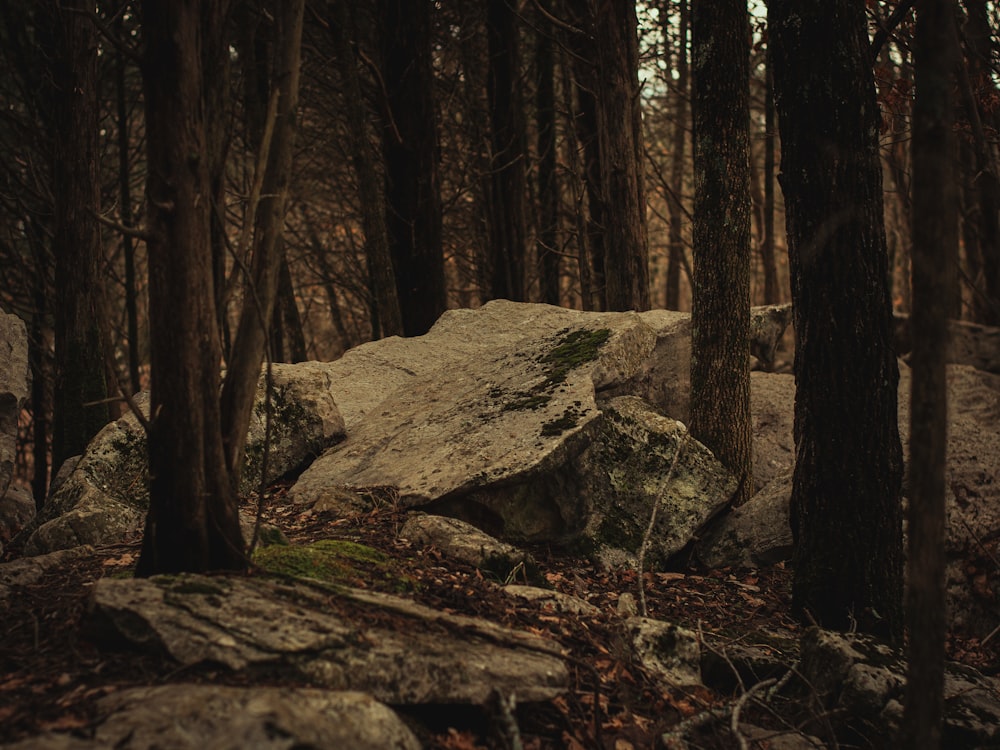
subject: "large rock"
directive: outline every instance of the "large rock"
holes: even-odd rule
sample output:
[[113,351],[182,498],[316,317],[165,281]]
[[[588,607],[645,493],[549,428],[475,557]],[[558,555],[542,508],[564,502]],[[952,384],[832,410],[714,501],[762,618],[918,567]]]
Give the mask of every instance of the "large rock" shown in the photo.
[[94,587],[89,629],[99,643],[166,653],[183,666],[213,662],[235,671],[261,667],[321,687],[364,691],[390,704],[447,703],[482,704],[495,688],[524,702],[552,699],[568,686],[569,677],[556,643],[478,619],[441,613],[398,597],[346,588],[254,578],[183,575],[127,580],[102,578]]
[[190,684],[174,684],[161,686],[132,688],[101,698],[97,704],[98,723],[91,739],[51,733],[3,746],[13,750],[77,750],[105,748],[124,750],[156,750],[170,747],[179,750],[245,750],[286,750],[290,748],[350,748],[354,750],[420,750],[420,742],[393,711],[364,693],[282,687],[236,687]]
[[[95,437],[67,477],[56,488],[37,518],[25,545],[25,553],[31,555],[83,544],[104,544],[122,541],[138,532],[148,510],[148,474],[145,432],[134,415],[130,413],[106,427]],[[302,466],[344,435],[343,420],[331,395],[331,382],[327,370],[316,362],[297,365],[273,365],[271,438],[268,460],[268,481],[273,480]],[[241,490],[244,494],[253,491],[260,481],[265,429],[264,383],[262,376],[251,419]],[[138,405],[148,417],[149,392],[137,396]]]
[[[364,417],[352,428],[348,419],[348,439],[325,453],[301,477],[288,495],[294,503],[328,502],[334,490],[364,492],[372,487],[392,486],[403,506],[463,519],[506,541],[573,543],[610,560],[635,560],[655,506],[660,509],[647,558],[657,565],[688,543],[692,533],[731,498],[733,480],[698,442],[686,439],[683,425],[663,416],[637,397],[613,397],[640,381],[649,385],[643,370],[659,345],[665,363],[668,338],[677,351],[671,362],[687,372],[682,313],[582,313],[554,307],[494,301],[479,309],[447,312],[421,342],[427,361],[420,370],[394,361],[379,405],[371,404],[373,389],[357,383],[364,378],[357,366],[366,347],[360,347],[345,367],[350,368],[350,381],[335,386],[338,404],[346,404],[338,389],[351,387],[359,398],[348,410]],[[386,358],[402,344],[391,341],[371,348]],[[362,356],[372,369],[366,377],[382,381],[371,351]],[[669,470],[679,443],[686,446],[672,476]],[[662,402],[665,396],[648,388],[647,393]],[[656,330],[645,321],[662,318]]]
[[[947,350],[943,355],[947,363],[952,364],[966,365],[1000,375],[1000,328],[965,321],[949,320],[949,338]],[[912,328],[909,315],[897,313],[894,317],[895,321],[894,342],[897,355],[907,359],[912,349]]]
[[18,432],[18,419],[24,403],[28,397],[30,373],[28,362],[28,348],[26,327],[23,321],[15,315],[0,312],[0,496],[6,493],[12,478],[15,464]]
[[[948,596],[952,626],[983,637],[1000,623],[1000,573],[994,561],[1000,554],[1000,407],[1000,376],[965,365],[948,365],[948,463],[946,471],[946,496],[949,521],[946,534]],[[762,373],[752,374],[753,426],[755,441],[755,477],[768,483],[753,499],[710,529],[699,544],[699,558],[712,567],[735,565],[751,567],[789,558],[792,534],[788,524],[788,503],[791,493],[790,471],[794,468],[793,414],[794,404],[794,382],[791,376]],[[904,454],[908,454],[910,411],[910,370],[905,364],[900,364],[899,421]]]

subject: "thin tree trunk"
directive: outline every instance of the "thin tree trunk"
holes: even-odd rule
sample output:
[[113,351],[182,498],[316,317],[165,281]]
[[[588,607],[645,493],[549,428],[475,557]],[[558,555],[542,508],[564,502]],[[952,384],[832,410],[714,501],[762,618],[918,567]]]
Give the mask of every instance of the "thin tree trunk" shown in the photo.
[[560,305],[560,254],[558,246],[558,231],[560,192],[557,176],[556,116],[555,103],[555,65],[553,29],[542,27],[537,31],[536,54],[537,79],[536,102],[537,117],[539,215],[539,236],[537,246],[537,253],[540,260],[542,284],[542,301],[554,305]]
[[778,275],[775,245],[775,178],[775,146],[777,126],[775,120],[773,74],[770,50],[768,49],[766,56],[764,159],[763,175],[764,185],[764,201],[763,205],[764,227],[761,245],[761,255],[764,274],[764,304],[780,304],[782,300],[782,293]]
[[525,282],[527,246],[526,202],[525,135],[523,109],[520,99],[520,62],[519,39],[515,12],[507,0],[488,0],[487,25],[489,52],[488,96],[491,119],[491,215],[492,297],[521,301],[526,300]]
[[643,148],[638,77],[638,53],[637,20],[634,0],[604,0],[598,4],[593,30],[596,37],[598,63],[596,109],[602,185],[605,263],[606,305],[608,310],[646,310],[650,307],[648,262],[643,175]]
[[59,303],[55,310],[56,377],[54,392],[53,464],[59,466],[66,458],[82,453],[88,442],[108,422],[109,408],[101,403],[106,399],[105,360],[106,337],[103,323],[106,319],[104,307],[103,248],[100,229],[95,215],[100,209],[99,150],[99,107],[97,81],[97,42],[95,29],[86,16],[88,5],[80,0],[50,0],[56,41],[52,72],[54,127],[51,135],[55,148],[53,165],[55,296]]
[[688,125],[689,79],[688,45],[689,12],[687,0],[679,0],[679,35],[677,49],[675,101],[671,161],[671,179],[673,194],[669,203],[669,254],[666,279],[666,309],[680,310],[680,275],[684,255],[683,230],[684,212],[681,202],[684,192],[684,181],[686,145]]
[[337,63],[344,90],[344,99],[349,151],[358,183],[362,224],[365,238],[371,289],[377,322],[373,320],[373,338],[403,335],[404,330],[391,253],[385,213],[386,205],[375,164],[376,154],[369,139],[369,121],[354,52],[347,32],[354,27],[347,0],[333,0],[331,4],[334,19],[330,26],[335,45]]
[[234,340],[221,400],[227,466],[234,490],[239,486],[248,427],[268,338],[268,330],[276,301],[283,246],[280,240],[284,225],[297,126],[297,114],[304,4],[304,0],[290,0],[278,4],[276,69],[273,81],[279,99],[263,180],[260,203],[256,215],[254,251],[250,279],[245,289],[243,306]]
[[950,0],[928,0],[919,5],[916,22],[915,81],[912,152],[914,197],[913,256],[912,368],[908,548],[907,622],[909,631],[907,684],[903,723],[903,747],[915,750],[934,750],[941,745],[944,704],[943,692],[946,627],[945,564],[945,475],[947,444],[947,386],[945,358],[941,356],[949,344],[948,321],[956,282],[957,233],[957,201],[953,141],[955,107],[952,98],[954,69],[958,58],[954,25],[954,8]]
[[712,54],[694,56],[692,104],[695,181],[693,305],[692,312],[690,424],[691,435],[708,447],[740,482],[732,502],[738,506],[749,499],[753,491],[751,444],[749,357],[750,262],[751,256],[750,215],[749,69],[750,43],[749,18],[745,0],[695,0],[692,9],[692,47],[712,49]]
[[385,166],[387,213],[390,247],[405,336],[425,334],[447,307],[442,238],[442,210],[438,164],[439,152],[434,101],[431,32],[432,0],[382,0],[383,78],[388,95],[382,141]]

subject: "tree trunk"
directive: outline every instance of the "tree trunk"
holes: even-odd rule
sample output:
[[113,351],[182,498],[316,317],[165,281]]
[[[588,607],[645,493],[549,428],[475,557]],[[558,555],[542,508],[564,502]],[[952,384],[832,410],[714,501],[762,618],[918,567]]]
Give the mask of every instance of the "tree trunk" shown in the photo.
[[947,396],[946,361],[940,354],[947,350],[950,309],[956,286],[957,228],[957,188],[954,170],[953,136],[955,108],[952,100],[953,78],[957,55],[953,4],[947,0],[927,0],[918,7],[915,38],[915,94],[912,148],[914,201],[913,254],[912,370],[909,497],[907,622],[909,631],[907,684],[903,724],[903,747],[915,750],[936,750],[941,744],[944,703],[943,691],[946,625],[945,567],[945,476],[947,445]]
[[386,204],[375,163],[376,155],[369,139],[369,121],[354,52],[350,44],[349,32],[354,26],[346,0],[335,0],[330,4],[333,17],[330,28],[334,43],[338,68],[343,86],[348,145],[357,180],[362,223],[369,262],[371,288],[378,324],[373,326],[373,338],[403,335],[404,329],[392,258],[385,212]]
[[56,360],[54,393],[53,466],[59,466],[66,458],[82,453],[88,442],[109,420],[109,408],[101,402],[106,399],[105,356],[103,246],[96,214],[100,210],[99,147],[99,106],[97,80],[97,43],[95,27],[86,17],[88,5],[80,0],[48,0],[54,40],[51,76],[52,113],[54,228],[53,250],[55,265],[55,344]]
[[677,46],[675,97],[671,160],[671,181],[673,194],[668,204],[669,214],[669,253],[666,280],[666,309],[680,310],[680,274],[685,250],[682,235],[684,216],[683,205],[685,161],[688,118],[689,85],[688,38],[689,14],[687,0],[679,0],[679,35]]
[[405,336],[425,334],[447,307],[442,241],[442,209],[438,168],[439,152],[433,89],[430,0],[382,0],[383,56],[382,76],[388,95],[382,143],[385,166],[387,213],[390,247]]
[[606,310],[648,310],[650,305],[643,172],[643,146],[638,76],[638,53],[637,20],[634,0],[603,0],[598,3],[593,30],[596,37],[598,60],[596,107],[602,183],[604,250],[605,254]]
[[829,629],[852,629],[902,641],[902,538],[900,496],[902,459],[897,420],[898,371],[892,344],[892,315],[883,220],[881,167],[878,150],[879,112],[875,97],[863,0],[771,0],[769,11],[776,103],[781,135],[782,170],[780,181],[785,199],[796,343],[795,464],[791,509],[794,550],[793,609]]
[[226,450],[226,462],[234,489],[239,485],[248,428],[277,295],[283,250],[281,235],[284,227],[296,132],[304,0],[290,0],[277,4],[275,69],[272,80],[279,99],[263,178],[260,201],[256,214],[254,249],[251,270],[251,278],[245,286],[244,301],[229,360],[229,366],[221,397],[223,434]]
[[751,254],[750,217],[749,65],[750,31],[746,0],[694,0],[692,7],[692,48],[712,50],[694,57],[692,103],[695,182],[694,239],[690,428],[692,436],[708,447],[740,482],[733,501],[738,506],[750,498],[752,490],[749,354],[750,264]]
[[144,0],[142,7],[144,52],[143,67],[148,155],[147,206],[149,273],[152,385],[149,435],[150,504],[137,574],[245,568],[246,562],[237,513],[237,505],[223,444],[219,394],[221,347],[216,315],[211,248],[211,191],[204,116],[202,61],[202,3],[197,0]]
[[537,80],[536,105],[538,157],[539,231],[537,246],[542,283],[542,301],[554,305],[560,305],[560,250],[558,246],[558,228],[560,195],[557,174],[556,118],[555,99],[555,63],[553,29],[543,26],[537,31],[536,54]]
[[780,304],[782,300],[782,293],[778,275],[775,246],[775,202],[774,198],[775,152],[776,130],[772,62],[769,48],[766,54],[764,160],[763,174],[764,186],[764,201],[763,205],[764,227],[761,245],[761,256],[764,274],[764,304]]
[[507,0],[489,0],[487,18],[489,53],[488,95],[491,124],[491,217],[492,297],[521,301],[526,300],[525,286],[527,230],[526,219],[525,131],[523,109],[520,99],[520,59],[518,31],[515,12]]

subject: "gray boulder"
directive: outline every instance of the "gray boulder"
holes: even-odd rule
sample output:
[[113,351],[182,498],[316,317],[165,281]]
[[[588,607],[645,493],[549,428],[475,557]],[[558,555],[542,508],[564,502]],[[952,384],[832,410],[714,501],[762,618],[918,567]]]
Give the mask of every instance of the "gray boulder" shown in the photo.
[[[949,341],[947,351],[943,353],[947,363],[965,365],[996,374],[1000,374],[1000,328],[965,321],[951,320],[949,324]],[[895,321],[894,342],[897,355],[907,359],[912,350],[912,334],[910,316],[906,314],[896,313],[894,317]]]
[[28,363],[28,348],[26,327],[23,321],[15,315],[0,312],[0,496],[5,494],[11,482],[15,466],[18,432],[18,421],[21,410],[29,394],[30,369]]
[[[83,544],[104,544],[122,541],[138,533],[143,523],[148,505],[148,474],[145,432],[135,416],[129,413],[99,432],[63,480],[54,483],[54,491],[37,518],[25,545],[25,553],[31,555]],[[315,362],[299,365],[274,365],[271,434],[268,463],[268,481],[273,480],[300,467],[343,436],[343,421],[332,398],[329,374]],[[264,445],[265,423],[264,389],[262,377],[251,419],[241,491],[249,494],[259,485]],[[136,398],[137,406],[148,416],[149,396],[147,391]]]
[[3,746],[12,750],[78,750],[114,747],[120,750],[156,750],[169,747],[179,750],[245,750],[287,750],[291,748],[350,748],[354,750],[420,750],[420,743],[395,712],[364,693],[281,687],[255,687],[249,688],[191,684],[175,684],[151,687],[130,688],[102,698],[97,705],[98,723],[92,739],[52,733]]
[[88,630],[101,644],[166,653],[183,666],[212,662],[236,671],[259,667],[332,690],[358,690],[395,705],[430,703],[482,704],[495,688],[505,694],[515,692],[519,701],[549,700],[564,691],[570,679],[556,643],[474,618],[445,614],[397,597],[341,587],[253,578],[182,575],[129,580],[104,578],[95,584]]
[[[812,627],[802,637],[799,673],[832,715],[848,716],[853,724],[852,730],[881,734],[880,739],[869,735],[874,744],[888,746],[899,729],[905,685],[906,664],[902,655],[876,639],[866,635],[833,633]],[[945,673],[945,713],[942,747],[994,747],[1000,740],[1000,683],[960,664],[947,663]]]

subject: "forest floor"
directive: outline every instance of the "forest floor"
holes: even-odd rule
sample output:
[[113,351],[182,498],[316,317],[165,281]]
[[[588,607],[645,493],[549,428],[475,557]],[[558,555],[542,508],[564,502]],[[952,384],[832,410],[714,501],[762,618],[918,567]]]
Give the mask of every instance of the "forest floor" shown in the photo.
[[[547,703],[519,705],[517,718],[524,749],[657,748],[660,736],[687,718],[736,704],[743,693],[738,685],[729,696],[705,689],[665,691],[630,661],[624,648],[616,609],[620,595],[627,591],[639,598],[636,572],[601,573],[579,560],[560,558],[532,548],[545,581],[557,590],[580,597],[599,608],[598,616],[554,614],[539,605],[510,597],[474,567],[442,557],[434,548],[418,549],[397,536],[405,514],[390,508],[350,520],[300,513],[274,502],[268,516],[295,544],[334,538],[354,541],[379,549],[415,582],[413,599],[440,610],[476,616],[552,638],[568,650],[573,684],[569,692]],[[236,685],[275,684],[274,678],[209,666],[181,669],[166,656],[98,650],[81,629],[91,588],[103,576],[128,576],[140,550],[138,543],[100,548],[70,569],[55,570],[8,599],[0,624],[0,744],[51,731],[71,731],[86,737],[95,724],[97,699],[127,687],[186,682]],[[644,575],[644,589],[650,616],[705,633],[746,633],[760,628],[796,637],[803,627],[789,616],[791,573],[781,565],[760,571],[702,571],[694,568]],[[469,750],[496,747],[489,718],[481,709],[416,707],[402,713],[425,747],[440,750]],[[956,636],[948,639],[949,657],[994,675],[1000,670],[1000,637],[987,644]],[[803,725],[818,734],[810,716],[748,701],[741,705],[743,720],[780,732],[792,724]],[[688,736],[691,748],[736,748],[727,719],[709,723]],[[357,580],[350,585],[378,588],[375,581]]]

